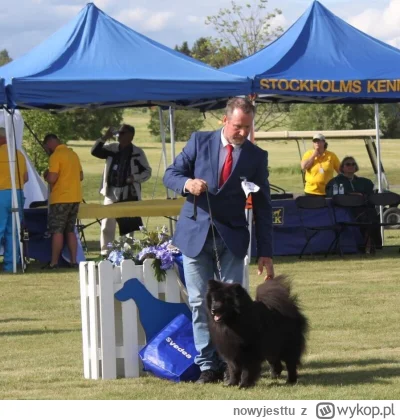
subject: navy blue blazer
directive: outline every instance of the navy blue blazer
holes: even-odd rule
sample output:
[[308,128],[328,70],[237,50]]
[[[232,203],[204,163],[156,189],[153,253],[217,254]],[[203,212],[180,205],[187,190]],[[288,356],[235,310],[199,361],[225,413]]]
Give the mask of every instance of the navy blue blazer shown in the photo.
[[196,198],[197,210],[197,219],[193,220],[195,195],[182,193],[185,183],[188,179],[200,178],[207,182],[211,211],[215,227],[227,246],[234,255],[240,258],[245,258],[249,243],[249,234],[245,214],[245,207],[246,197],[241,185],[243,178],[260,186],[260,191],[252,194],[253,198],[253,212],[256,225],[257,256],[272,257],[272,211],[268,178],[268,153],[249,141],[245,141],[237,162],[230,176],[220,190],[218,186],[218,176],[219,154],[221,139],[221,130],[211,132],[194,132],[183,150],[176,158],[173,164],[168,167],[163,178],[163,182],[166,187],[188,198],[182,208],[173,239],[173,244],[179,248],[184,255],[193,258],[200,253],[204,245],[210,226],[211,221],[207,197],[205,192]]

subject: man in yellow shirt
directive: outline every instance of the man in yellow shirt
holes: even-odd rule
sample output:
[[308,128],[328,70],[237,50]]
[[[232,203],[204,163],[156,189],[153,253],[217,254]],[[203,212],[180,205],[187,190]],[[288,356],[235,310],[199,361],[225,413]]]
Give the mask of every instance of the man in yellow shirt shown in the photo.
[[340,162],[337,156],[332,152],[327,151],[327,143],[323,134],[316,134],[313,138],[313,150],[310,150],[305,153],[301,162],[301,167],[304,172],[305,170],[305,180],[306,182],[304,192],[305,190],[306,195],[315,195],[324,196],[326,195],[325,188],[327,183],[333,178],[334,172],[339,173],[340,167]]
[[[4,241],[4,253],[3,270],[7,272],[13,272],[12,231],[12,188],[10,172],[8,151],[5,128],[0,127],[0,242]],[[16,151],[17,158],[15,164],[15,178],[20,219],[23,220],[23,207],[24,203],[23,188],[25,183],[28,182],[28,175],[25,156],[20,151]],[[17,240],[17,263],[20,258],[19,252],[18,239]]]
[[44,139],[44,146],[50,155],[49,162],[49,169],[45,171],[44,178],[49,183],[51,190],[49,202],[50,204],[49,208],[48,221],[49,231],[52,235],[52,254],[51,261],[43,268],[56,269],[64,243],[64,236],[65,236],[71,259],[70,264],[71,267],[77,267],[76,256],[77,258],[77,240],[75,232],[75,228],[79,207],[82,197],[81,181],[83,180],[83,174],[81,164],[78,156],[74,151],[63,144],[55,134],[47,134]]

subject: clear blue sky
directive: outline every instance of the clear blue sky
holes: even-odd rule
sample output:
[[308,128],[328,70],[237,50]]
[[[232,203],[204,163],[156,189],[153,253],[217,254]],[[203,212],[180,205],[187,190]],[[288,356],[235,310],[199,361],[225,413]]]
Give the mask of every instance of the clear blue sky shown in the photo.
[[[190,46],[198,37],[215,35],[210,27],[204,24],[205,16],[218,14],[219,9],[231,6],[231,0],[96,0],[95,4],[106,13],[135,30],[170,47],[187,40]],[[38,44],[75,16],[87,3],[83,0],[0,0],[0,50],[6,47],[12,58],[17,58]],[[341,18],[367,33],[400,48],[400,0],[320,0],[324,5]],[[313,0],[269,0],[268,7],[269,11],[278,6],[283,12],[277,23],[287,29],[307,8]],[[258,0],[236,0],[239,5]]]

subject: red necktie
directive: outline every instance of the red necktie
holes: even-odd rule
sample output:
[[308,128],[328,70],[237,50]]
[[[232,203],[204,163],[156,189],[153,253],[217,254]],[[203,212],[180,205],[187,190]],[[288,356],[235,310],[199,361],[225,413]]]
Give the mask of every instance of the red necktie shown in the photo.
[[220,178],[219,187],[221,188],[224,183],[226,182],[229,177],[232,170],[233,162],[233,154],[232,156],[233,149],[233,145],[229,144],[226,146],[228,152],[224,163],[221,171]]

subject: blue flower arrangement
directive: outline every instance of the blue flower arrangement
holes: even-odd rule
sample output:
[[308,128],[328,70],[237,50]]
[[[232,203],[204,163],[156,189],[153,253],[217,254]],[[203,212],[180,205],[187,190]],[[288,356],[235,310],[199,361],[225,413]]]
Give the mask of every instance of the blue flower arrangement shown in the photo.
[[133,239],[127,236],[123,236],[113,242],[108,244],[108,252],[107,259],[117,266],[119,266],[123,260],[128,259],[134,260],[135,264],[140,265],[146,258],[150,258],[154,259],[152,266],[154,269],[157,282],[165,281],[166,275],[166,271],[174,266],[174,256],[179,255],[180,251],[171,244],[171,238],[166,227],[167,226],[157,227],[155,231],[148,231],[146,227],[141,226],[140,231],[142,235],[142,239]]

